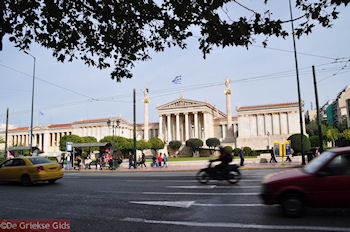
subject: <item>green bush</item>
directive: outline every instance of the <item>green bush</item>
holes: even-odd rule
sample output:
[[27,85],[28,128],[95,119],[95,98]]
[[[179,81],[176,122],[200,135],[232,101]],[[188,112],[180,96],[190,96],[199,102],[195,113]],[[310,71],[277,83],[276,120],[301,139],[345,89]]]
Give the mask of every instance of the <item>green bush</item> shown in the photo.
[[241,149],[240,148],[237,148],[233,149],[233,154],[236,156],[238,156],[240,152]]
[[181,147],[182,143],[181,141],[173,140],[175,141],[170,141],[169,143],[169,147],[174,150],[177,150]]
[[[293,134],[286,140],[290,140],[291,142],[291,146],[295,153],[301,152],[301,145],[300,141],[301,137],[301,134]],[[309,138],[307,136],[303,135],[303,141],[304,153],[308,152],[310,150],[311,146]]]
[[252,149],[249,147],[244,147],[243,150],[246,156],[251,156],[252,152]]
[[148,141],[142,140],[140,140],[136,142],[136,144],[137,150],[141,150],[142,153],[143,151],[144,150],[151,149],[152,146],[151,145]]
[[209,138],[206,140],[206,144],[209,148],[213,147],[214,148],[220,145],[220,140],[216,138]]
[[319,140],[318,136],[314,135],[315,136],[312,136],[309,138],[311,147],[318,147],[319,145]]
[[157,150],[162,149],[163,149],[165,145],[164,146],[164,142],[160,139],[156,137],[152,137],[149,141],[149,142],[151,145],[151,149],[152,149],[157,152]]
[[224,149],[227,153],[231,154],[233,150],[234,149],[230,146],[225,146]]
[[203,146],[203,141],[197,138],[192,138],[186,141],[186,146],[191,148],[193,153],[194,156],[195,154],[195,153],[199,148]]

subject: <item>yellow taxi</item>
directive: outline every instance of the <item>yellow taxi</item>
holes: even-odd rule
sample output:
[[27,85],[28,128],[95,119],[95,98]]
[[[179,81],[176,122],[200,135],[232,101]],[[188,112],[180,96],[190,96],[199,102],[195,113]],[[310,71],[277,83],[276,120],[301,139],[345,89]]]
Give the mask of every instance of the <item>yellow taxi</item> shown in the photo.
[[64,173],[60,165],[52,162],[48,159],[43,157],[33,156],[27,156],[25,157],[18,157],[7,160],[0,164],[0,181],[19,182],[23,185],[30,185],[35,182],[40,181],[48,181],[53,184],[57,180],[63,177]]

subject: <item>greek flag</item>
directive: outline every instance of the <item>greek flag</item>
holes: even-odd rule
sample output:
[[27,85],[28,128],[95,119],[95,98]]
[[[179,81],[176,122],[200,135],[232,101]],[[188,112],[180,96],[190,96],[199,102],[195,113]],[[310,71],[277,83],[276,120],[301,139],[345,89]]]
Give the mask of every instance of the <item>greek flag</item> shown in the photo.
[[177,76],[171,81],[175,84],[181,84],[181,83],[182,80],[181,75]]
[[41,116],[45,114],[44,113],[40,111],[41,112],[39,112]]

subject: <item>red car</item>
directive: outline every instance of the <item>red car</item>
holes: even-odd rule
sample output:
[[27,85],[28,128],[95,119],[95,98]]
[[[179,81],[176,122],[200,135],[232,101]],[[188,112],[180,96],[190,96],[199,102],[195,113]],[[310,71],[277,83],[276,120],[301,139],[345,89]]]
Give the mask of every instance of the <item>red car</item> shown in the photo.
[[301,215],[305,206],[318,207],[332,207],[339,208],[350,207],[350,147],[332,149],[325,152],[313,160],[305,167],[282,172],[275,173],[265,176],[262,183],[263,187],[260,195],[266,205],[280,204],[283,213],[287,216],[295,217]]

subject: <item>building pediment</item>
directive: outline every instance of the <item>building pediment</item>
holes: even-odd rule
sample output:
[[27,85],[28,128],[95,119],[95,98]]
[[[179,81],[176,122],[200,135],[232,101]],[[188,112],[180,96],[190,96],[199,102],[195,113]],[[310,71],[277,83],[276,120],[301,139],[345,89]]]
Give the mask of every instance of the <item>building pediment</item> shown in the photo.
[[173,101],[157,107],[158,110],[165,110],[181,108],[189,108],[205,106],[206,104],[206,103],[198,101],[186,99],[178,99]]

